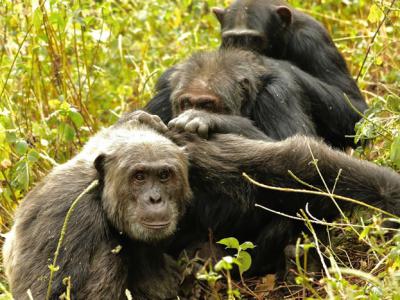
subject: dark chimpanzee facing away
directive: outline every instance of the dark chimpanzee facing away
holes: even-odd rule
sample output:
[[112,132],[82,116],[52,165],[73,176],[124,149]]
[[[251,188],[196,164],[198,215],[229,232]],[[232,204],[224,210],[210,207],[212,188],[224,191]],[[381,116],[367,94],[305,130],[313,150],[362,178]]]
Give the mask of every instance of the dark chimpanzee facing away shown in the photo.
[[174,233],[179,219],[192,195],[188,180],[188,164],[186,156],[178,146],[154,130],[140,123],[147,123],[160,130],[167,129],[158,119],[143,112],[135,112],[130,118],[98,133],[87,143],[82,152],[68,162],[55,168],[45,179],[28,194],[18,209],[12,230],[7,236],[3,251],[6,273],[15,299],[29,299],[27,291],[30,290],[34,299],[45,299],[49,278],[49,265],[52,261],[64,219],[72,203],[94,179],[98,179],[100,184],[81,199],[71,217],[58,260],[59,270],[55,272],[50,299],[57,299],[66,289],[62,282],[64,277],[71,276],[71,299],[126,299],[126,288],[132,293],[134,299],[163,299],[176,298],[180,277],[179,269],[172,258],[163,253],[163,241]]
[[158,94],[146,105],[145,110],[151,113],[159,115],[164,122],[168,122],[174,117],[191,108],[222,114],[248,117],[263,132],[270,137],[280,140],[296,134],[319,135],[335,147],[342,148],[353,144],[353,139],[345,136],[354,134],[354,126],[359,118],[347,104],[338,105],[343,97],[342,92],[337,88],[324,83],[287,62],[269,58],[247,51],[230,49],[206,53],[198,53],[182,63],[175,66],[164,73],[159,80],[156,88]]
[[[227,9],[213,8],[214,12],[221,25],[222,48],[231,47],[236,47],[256,51],[266,56],[289,61],[308,73],[328,84],[338,88],[349,97],[352,102],[361,112],[368,108],[355,82],[350,74],[345,61],[339,52],[324,26],[311,17],[289,6],[285,0],[236,0]],[[336,106],[347,106],[342,96],[337,99]]]

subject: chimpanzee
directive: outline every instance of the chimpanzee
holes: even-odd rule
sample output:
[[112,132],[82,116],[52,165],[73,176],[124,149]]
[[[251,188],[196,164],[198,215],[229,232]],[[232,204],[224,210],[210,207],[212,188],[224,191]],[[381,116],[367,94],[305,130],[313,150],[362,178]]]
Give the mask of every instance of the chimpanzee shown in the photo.
[[[176,294],[177,275],[174,262],[163,253],[162,241],[172,234],[177,226],[176,222],[188,206],[175,237],[176,242],[188,238],[200,240],[207,237],[207,229],[211,228],[217,238],[232,235],[244,240],[250,240],[257,244],[253,254],[252,275],[278,271],[284,267],[284,247],[297,237],[302,227],[292,220],[265,212],[255,207],[256,203],[294,215],[309,202],[309,210],[315,217],[331,220],[340,214],[330,197],[279,192],[258,187],[244,180],[242,172],[265,184],[294,188],[304,186],[288,174],[288,170],[315,187],[324,189],[324,185],[314,165],[309,163],[314,157],[328,187],[335,185],[335,194],[356,198],[363,202],[375,205],[395,214],[400,214],[400,176],[392,171],[345,155],[310,137],[297,136],[278,142],[267,138],[260,140],[261,132],[245,130],[246,137],[235,134],[210,134],[209,141],[187,132],[165,131],[165,126],[155,117],[139,111],[123,117],[119,123],[95,136],[75,158],[54,170],[44,181],[30,192],[18,210],[13,228],[5,243],[4,254],[6,270],[15,298],[20,299],[28,298],[25,293],[30,288],[34,298],[43,298],[47,285],[48,265],[56,247],[59,232],[66,213],[72,202],[92,180],[98,178],[101,184],[81,199],[71,217],[55,275],[51,300],[63,293],[62,278],[71,276],[73,299],[122,299],[125,289],[131,290],[134,299],[165,299]],[[203,120],[206,127],[211,123],[217,133],[230,128],[246,128],[250,123],[246,118],[226,116],[224,122],[219,122],[221,115],[198,111],[197,120]],[[356,205],[349,202],[338,202],[347,211]],[[154,129],[163,132],[174,143],[157,133]],[[341,169],[341,174],[337,182],[337,173]],[[189,164],[189,187],[187,169]]]
[[190,108],[205,110],[222,114],[236,115],[246,117],[253,121],[256,127],[272,138],[280,140],[295,134],[317,135],[322,137],[329,143],[338,148],[344,148],[349,145],[353,145],[353,139],[347,136],[354,134],[354,126],[360,117],[347,105],[337,105],[343,97],[341,90],[319,80],[287,62],[269,58],[247,51],[235,49],[228,49],[212,52],[196,53],[187,60],[171,68],[161,76],[156,87],[157,93],[153,99],[146,105],[145,110],[151,113],[159,115],[164,122],[169,122],[173,117]]
[[[364,111],[367,106],[355,82],[350,74],[344,59],[338,50],[324,26],[313,18],[291,7],[283,0],[236,0],[227,9],[215,8],[213,10],[221,26],[222,48],[235,47],[256,51],[269,57],[290,61],[301,69],[331,86],[337,87],[342,93],[346,93],[349,98],[357,109]],[[342,96],[336,99],[336,106],[348,106]]]
[[52,261],[64,219],[72,203],[94,179],[98,179],[101,184],[83,196],[71,216],[57,263],[59,270],[55,272],[49,299],[58,299],[68,288],[62,284],[64,278],[70,277],[71,299],[126,299],[126,290],[130,291],[134,299],[176,299],[180,278],[180,271],[175,261],[163,252],[163,243],[174,233],[179,219],[183,214],[192,194],[188,180],[188,162],[186,156],[177,145],[144,124],[150,124],[154,128],[161,131],[167,129],[158,119],[143,112],[135,112],[129,118],[93,136],[80,153],[68,162],[55,168],[45,179],[28,194],[18,209],[12,230],[7,236],[3,251],[6,272],[14,299],[29,299],[28,289],[34,299],[46,299],[50,271],[48,266]]
[[[210,229],[216,240],[232,235],[242,241],[251,241],[258,246],[252,252],[253,263],[246,276],[263,275],[276,272],[282,276],[286,270],[285,248],[295,242],[305,228],[304,223],[276,215],[255,207],[256,203],[274,210],[295,216],[301,209],[305,210],[307,205],[312,216],[330,222],[341,215],[332,198],[314,195],[284,192],[258,187],[245,181],[241,176],[244,172],[257,181],[271,186],[302,189],[309,189],[304,182],[327,192],[325,185],[337,195],[350,197],[381,208],[395,215],[400,215],[400,176],[392,170],[353,158],[324,144],[314,138],[296,135],[283,141],[274,141],[267,138],[261,139],[262,133],[257,134],[244,129],[242,136],[229,134],[211,134],[208,139],[199,140],[190,135],[178,134],[172,136],[174,141],[184,146],[189,155],[190,168],[189,172],[194,198],[175,236],[171,251],[176,254],[187,246],[200,241],[207,241]],[[187,124],[194,128],[202,128],[201,132],[223,132],[237,128],[246,128],[248,123],[241,117],[225,116],[222,122],[220,114],[190,110],[178,117],[177,123],[181,118],[188,119],[193,112],[195,116]],[[342,210],[351,211],[356,204],[336,199]],[[296,179],[289,171],[300,179]]]

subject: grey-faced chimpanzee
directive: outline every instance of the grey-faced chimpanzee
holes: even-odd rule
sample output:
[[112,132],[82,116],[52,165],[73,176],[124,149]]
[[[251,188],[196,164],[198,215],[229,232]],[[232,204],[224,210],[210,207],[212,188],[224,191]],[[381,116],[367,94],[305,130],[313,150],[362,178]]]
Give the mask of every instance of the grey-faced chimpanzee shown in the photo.
[[57,299],[66,289],[62,282],[65,277],[71,277],[71,299],[126,299],[125,289],[129,289],[135,299],[165,299],[176,298],[180,277],[179,269],[174,260],[163,252],[163,243],[175,230],[179,219],[192,195],[188,180],[188,161],[182,150],[168,139],[142,123],[151,124],[153,128],[160,130],[167,129],[158,119],[143,112],[136,112],[112,127],[103,130],[90,139],[81,152],[70,161],[57,167],[38,185],[28,194],[17,210],[14,226],[6,239],[3,251],[6,273],[15,299],[30,299],[26,291],[30,290],[34,299],[45,299],[49,278],[49,265],[52,261],[64,219],[72,203],[94,179],[98,179],[101,183],[81,199],[71,217],[57,263],[59,270],[55,272],[50,299]]
[[214,52],[195,54],[187,60],[175,66],[164,73],[159,80],[156,88],[157,93],[144,109],[148,112],[159,115],[164,122],[168,122],[174,117],[191,108],[198,109],[221,114],[243,116],[254,122],[255,126],[271,138],[280,140],[295,134],[317,135],[322,137],[331,144],[340,148],[353,144],[353,139],[345,136],[354,134],[354,126],[357,119],[348,105],[338,105],[342,100],[343,96],[341,91],[319,80],[287,62],[269,58],[247,51],[235,49],[228,49]]
[[[310,16],[297,10],[290,6],[283,0],[236,0],[227,9],[213,8],[214,13],[221,24],[222,48],[235,47],[256,51],[266,56],[289,61],[303,70],[331,86],[326,88],[336,88],[347,95],[357,109],[364,111],[367,106],[355,82],[350,74],[344,59],[338,50],[324,26]],[[348,106],[343,96],[338,97],[334,109],[339,106]],[[357,113],[348,107],[347,112],[355,122],[359,119]]]

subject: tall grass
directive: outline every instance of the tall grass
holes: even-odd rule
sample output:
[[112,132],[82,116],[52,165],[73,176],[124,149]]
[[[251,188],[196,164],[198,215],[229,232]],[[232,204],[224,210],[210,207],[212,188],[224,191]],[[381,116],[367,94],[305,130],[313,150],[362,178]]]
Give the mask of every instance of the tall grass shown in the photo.
[[[212,6],[225,6],[229,1],[218,0],[146,1],[141,0],[67,1],[50,0],[14,1],[0,0],[0,229],[4,234],[11,226],[13,212],[21,199],[54,165],[64,162],[74,155],[88,138],[101,127],[113,123],[121,113],[142,107],[150,98],[157,78],[163,70],[198,50],[215,48],[219,45],[218,23],[209,11]],[[400,170],[400,23],[400,6],[398,1],[380,1],[320,0],[309,2],[293,0],[292,4],[323,22],[331,33],[371,107],[364,121],[359,124],[357,138],[371,140],[368,145],[357,150],[357,155]],[[347,252],[348,259],[345,264],[338,262],[339,256],[333,254],[335,273],[319,284],[325,292],[319,295],[358,297],[364,298],[372,291],[379,291],[383,295],[400,295],[397,279],[400,261],[400,241],[398,237],[388,242],[382,238],[379,228],[379,220],[373,219],[371,225],[366,226],[356,237],[347,229],[336,229],[343,233],[338,235],[346,240],[357,240],[368,252],[355,257]],[[299,276],[308,291],[315,291],[314,296],[320,293],[314,286],[306,284],[311,278]],[[6,283],[0,285],[0,289],[6,289]],[[8,298],[6,291],[1,297]],[[377,264],[371,267],[371,261]]]

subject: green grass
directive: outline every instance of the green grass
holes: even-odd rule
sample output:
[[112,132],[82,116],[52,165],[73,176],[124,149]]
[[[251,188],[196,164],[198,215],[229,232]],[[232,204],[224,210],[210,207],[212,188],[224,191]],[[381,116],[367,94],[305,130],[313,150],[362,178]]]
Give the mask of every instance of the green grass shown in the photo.
[[[141,0],[101,1],[8,1],[0,0],[0,231],[6,233],[12,224],[12,215],[18,203],[36,182],[43,178],[55,164],[64,162],[72,157],[92,134],[102,127],[113,123],[121,113],[142,107],[151,97],[156,80],[163,70],[198,50],[217,48],[219,43],[219,25],[210,12],[211,6],[225,6],[229,1],[219,0],[145,1]],[[308,2],[295,0],[290,2],[324,23],[347,60],[349,66],[371,108],[366,115],[367,119],[358,125],[358,138],[370,141],[365,146],[356,150],[357,156],[400,170],[400,4],[396,1],[380,28],[379,23],[392,1],[360,1],[319,0]],[[377,299],[387,298],[400,299],[400,286],[398,282],[400,259],[400,236],[395,236],[390,242],[383,239],[378,219],[374,218],[368,226],[354,230],[349,227],[333,230],[335,239],[341,239],[340,246],[348,246],[338,250],[332,240],[332,273],[321,281],[312,279],[306,274],[300,274],[299,279],[305,288],[300,292],[313,297]],[[0,291],[7,288],[1,279]],[[0,298],[8,299],[4,292]],[[363,251],[352,251],[359,248]]]

